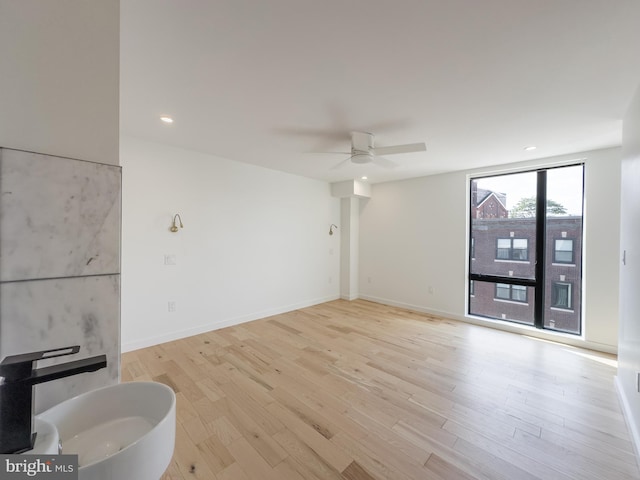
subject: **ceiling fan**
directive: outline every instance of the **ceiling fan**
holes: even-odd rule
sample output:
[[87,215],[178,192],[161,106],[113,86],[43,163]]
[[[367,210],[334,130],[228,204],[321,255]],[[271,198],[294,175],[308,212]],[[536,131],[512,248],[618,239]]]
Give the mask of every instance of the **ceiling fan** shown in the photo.
[[386,155],[426,151],[426,147],[425,143],[419,143],[380,147],[376,147],[374,141],[374,135],[370,133],[353,131],[351,134],[351,152],[330,152],[348,154],[351,156],[332,167],[335,169],[340,168],[349,162],[357,164],[363,164],[372,163],[387,168],[392,168],[398,165],[380,155]]

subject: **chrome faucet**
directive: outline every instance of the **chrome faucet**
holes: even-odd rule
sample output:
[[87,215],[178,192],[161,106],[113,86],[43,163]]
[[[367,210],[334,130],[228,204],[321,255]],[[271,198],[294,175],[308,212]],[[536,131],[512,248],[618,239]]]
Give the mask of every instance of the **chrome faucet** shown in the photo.
[[33,432],[34,418],[33,411],[34,385],[87,372],[92,372],[107,367],[106,354],[57,365],[35,369],[35,363],[40,360],[75,354],[79,352],[81,346],[72,346],[62,348],[16,355],[5,357],[0,364],[0,454],[12,454],[19,453],[32,449],[37,435]]

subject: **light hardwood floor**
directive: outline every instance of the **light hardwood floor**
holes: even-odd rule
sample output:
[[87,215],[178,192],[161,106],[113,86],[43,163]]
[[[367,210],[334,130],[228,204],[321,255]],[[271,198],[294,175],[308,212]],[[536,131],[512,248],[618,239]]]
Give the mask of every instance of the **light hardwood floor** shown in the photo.
[[493,479],[525,480],[542,479],[611,480],[640,479],[640,473],[614,388],[615,357],[363,301],[336,301],[124,354],[122,364],[123,381],[155,380],[171,386],[177,394],[177,439],[173,460],[163,479],[252,480]]

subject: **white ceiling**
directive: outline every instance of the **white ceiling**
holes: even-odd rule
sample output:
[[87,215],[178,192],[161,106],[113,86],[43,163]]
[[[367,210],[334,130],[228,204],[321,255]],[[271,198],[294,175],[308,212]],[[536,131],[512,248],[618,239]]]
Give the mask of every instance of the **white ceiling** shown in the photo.
[[[619,145],[621,140],[621,120],[640,79],[640,0],[121,0],[121,133],[331,182],[366,176],[373,183]],[[349,150],[349,131],[371,131],[380,146],[426,141],[427,152],[388,156],[400,166],[390,169],[361,164],[331,169],[348,155],[323,155],[308,152]],[[175,123],[169,126],[158,121],[161,114],[173,115]],[[523,151],[526,145],[537,145],[536,152]]]

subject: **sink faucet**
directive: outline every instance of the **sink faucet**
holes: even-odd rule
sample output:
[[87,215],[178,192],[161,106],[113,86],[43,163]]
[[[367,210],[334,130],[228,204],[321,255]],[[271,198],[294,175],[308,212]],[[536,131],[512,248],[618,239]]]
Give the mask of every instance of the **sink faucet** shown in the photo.
[[35,369],[35,363],[40,360],[75,354],[79,352],[81,346],[71,346],[62,348],[16,355],[5,357],[0,364],[0,454],[12,454],[24,452],[33,448],[37,434],[33,432],[33,389],[34,385],[86,372],[92,372],[107,367],[106,354],[57,365]]

